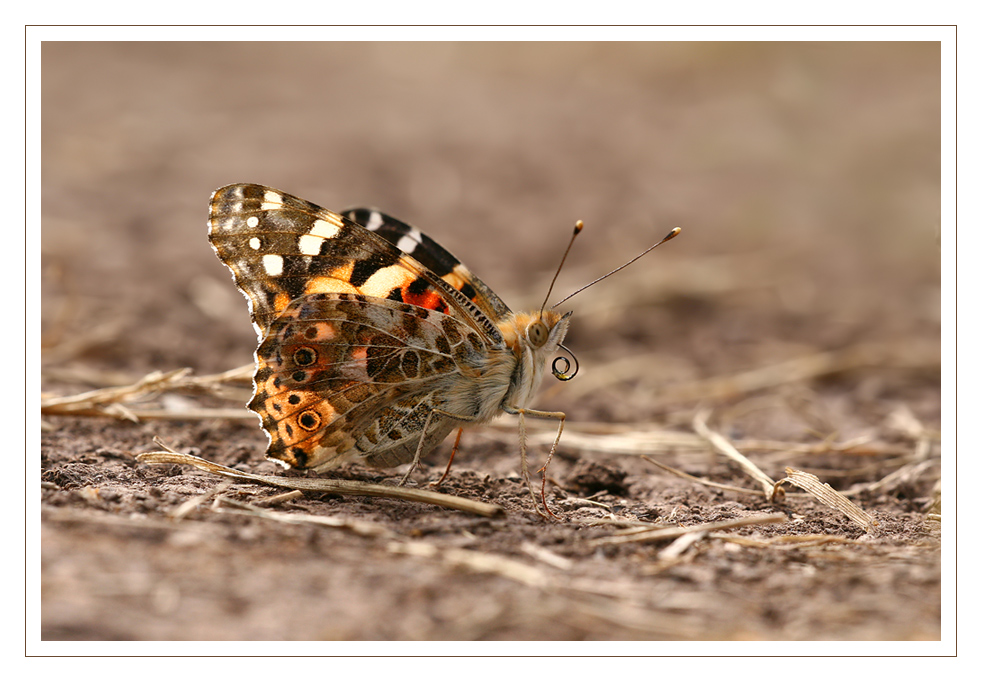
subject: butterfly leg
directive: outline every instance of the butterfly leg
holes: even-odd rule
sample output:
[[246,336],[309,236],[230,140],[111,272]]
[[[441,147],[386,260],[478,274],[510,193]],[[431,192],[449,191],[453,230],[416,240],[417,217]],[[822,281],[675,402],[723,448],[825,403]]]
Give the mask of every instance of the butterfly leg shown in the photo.
[[463,428],[458,428],[456,436],[450,457],[448,461],[447,467],[444,473],[438,481],[429,485],[432,487],[439,487],[447,477],[451,468],[455,455],[458,450],[462,434]]
[[[545,496],[546,471],[555,453],[564,428],[566,415],[562,412],[551,412],[519,408],[503,407],[506,413],[517,415],[519,419],[520,450],[523,476],[531,494],[534,508],[539,515],[557,518],[548,507]],[[543,514],[539,507],[529,476],[527,460],[527,438],[525,420],[525,416],[544,419],[555,419],[559,421],[558,432],[545,463],[539,470],[542,474],[542,483],[540,495],[546,514]]]
[[[441,418],[448,418],[456,421],[473,423],[477,421],[474,417],[455,414],[434,407],[430,411],[423,426],[420,439],[417,445],[415,454],[409,469],[400,481],[399,486],[404,486],[419,464],[421,457],[426,434],[435,415]],[[458,430],[458,435],[454,447],[455,454],[460,438],[460,430]],[[449,463],[447,471],[449,472]]]

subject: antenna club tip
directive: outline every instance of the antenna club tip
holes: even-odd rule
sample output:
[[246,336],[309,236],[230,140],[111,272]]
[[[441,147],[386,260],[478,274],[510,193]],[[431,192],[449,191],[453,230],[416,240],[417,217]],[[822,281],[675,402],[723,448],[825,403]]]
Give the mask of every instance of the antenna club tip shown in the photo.
[[583,221],[581,220],[577,220],[574,226],[574,235],[579,234],[582,230],[584,226]]

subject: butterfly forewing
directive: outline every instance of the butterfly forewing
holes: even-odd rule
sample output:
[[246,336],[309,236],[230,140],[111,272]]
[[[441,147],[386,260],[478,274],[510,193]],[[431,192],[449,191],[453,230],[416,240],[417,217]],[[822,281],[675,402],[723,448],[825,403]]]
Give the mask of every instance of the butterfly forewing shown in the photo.
[[496,321],[505,318],[511,311],[497,295],[454,256],[434,240],[414,227],[375,209],[355,208],[342,212],[344,217],[378,235],[394,245],[402,252],[411,256],[426,268],[458,290],[477,305],[485,315]]
[[261,339],[265,336],[273,320],[297,297],[314,293],[352,293],[407,303],[452,315],[479,329],[491,340],[501,342],[500,334],[493,321],[482,309],[482,304],[494,310],[507,309],[497,298],[489,299],[483,284],[477,290],[454,269],[442,278],[384,238],[340,215],[301,199],[261,185],[242,184],[226,186],[212,196],[209,238],[220,259],[232,270],[236,283],[249,300],[253,322]]

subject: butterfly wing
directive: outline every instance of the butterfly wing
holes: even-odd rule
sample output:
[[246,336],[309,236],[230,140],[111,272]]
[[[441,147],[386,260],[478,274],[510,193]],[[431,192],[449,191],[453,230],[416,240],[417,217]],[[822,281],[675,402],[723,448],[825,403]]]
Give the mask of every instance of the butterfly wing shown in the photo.
[[421,452],[426,452],[442,441],[454,425],[453,420],[432,418],[424,437],[423,430],[432,408],[446,409],[447,397],[455,394],[450,385],[461,382],[461,375],[488,353],[484,338],[450,316],[421,307],[354,294],[309,294],[295,300],[277,317],[257,352],[256,393],[248,406],[259,414],[271,441],[266,456],[299,468],[326,469],[349,459],[361,459],[375,466],[393,466],[413,459],[420,439],[426,437]]
[[[508,310],[497,297],[489,298],[483,282],[474,287],[463,273],[470,274],[462,265],[440,277],[388,240],[338,214],[294,196],[261,185],[239,184],[222,187],[212,195],[208,236],[219,258],[232,270],[234,279],[249,301],[253,323],[260,338],[265,336],[273,320],[295,299],[310,293],[351,293],[408,303],[449,314],[480,331],[492,342],[501,343],[502,337],[494,321],[498,310]],[[458,265],[451,255],[440,249]]]
[[[468,385],[461,372],[473,372],[492,349],[502,349],[501,333],[491,317],[508,308],[446,251],[402,222],[382,219],[390,227],[379,235],[347,218],[290,195],[259,185],[230,185],[212,195],[209,240],[250,303],[251,318],[262,342],[257,350],[256,392],[249,406],[258,414],[271,441],[266,456],[300,468],[325,469],[355,457],[374,465],[391,466],[412,459],[422,437],[424,453],[440,442],[456,424],[446,417],[432,418],[426,434],[422,433],[426,418],[434,408],[444,409],[449,395],[460,402],[461,386]],[[438,266],[437,273],[397,247],[411,245],[406,239],[414,240],[413,252]]]
[[496,321],[506,318],[511,312],[507,305],[485,284],[454,256],[434,240],[414,227],[375,209],[355,208],[342,212],[343,216],[385,239],[402,252],[414,258],[428,270],[445,281],[478,306],[487,317]]

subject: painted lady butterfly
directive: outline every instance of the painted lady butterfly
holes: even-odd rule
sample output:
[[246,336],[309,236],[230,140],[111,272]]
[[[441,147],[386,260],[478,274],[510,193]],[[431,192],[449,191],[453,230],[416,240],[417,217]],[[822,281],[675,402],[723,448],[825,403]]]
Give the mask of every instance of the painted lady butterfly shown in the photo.
[[[232,272],[236,284],[249,301],[252,320],[260,340],[256,355],[255,393],[248,406],[259,415],[270,442],[265,456],[291,467],[324,471],[349,460],[385,468],[419,460],[457,427],[490,421],[503,412],[518,415],[523,475],[531,491],[526,460],[525,417],[557,419],[560,423],[550,459],[561,437],[565,414],[527,408],[545,374],[545,360],[561,346],[571,316],[548,309],[516,314],[449,252],[414,228],[375,210],[353,209],[340,215],[272,188],[253,184],[234,184],[215,191],[210,202],[209,237],[215,252]],[[553,373],[561,379],[569,378],[554,362]]]

